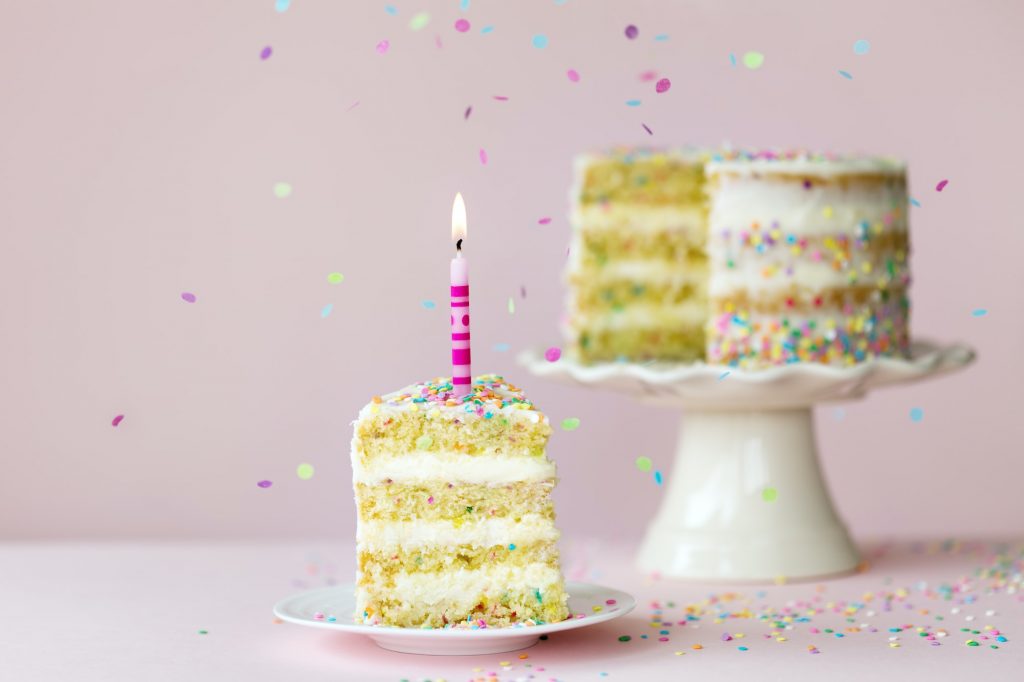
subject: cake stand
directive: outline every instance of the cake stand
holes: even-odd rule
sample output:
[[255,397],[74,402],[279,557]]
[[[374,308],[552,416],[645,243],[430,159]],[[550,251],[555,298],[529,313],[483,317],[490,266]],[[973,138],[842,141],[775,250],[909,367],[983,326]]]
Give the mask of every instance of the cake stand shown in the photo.
[[935,377],[968,366],[976,354],[964,345],[940,346],[926,342],[914,344],[910,359],[879,358],[845,368],[800,363],[752,372],[707,364],[625,363],[582,365],[564,357],[556,362],[547,362],[542,351],[525,351],[518,359],[535,375],[574,384],[618,390],[649,402],[685,410],[671,477],[658,513],[648,529],[638,557],[639,568],[673,578],[757,582],[813,578],[852,572],[859,564],[858,553],[832,503],[819,466],[814,434],[812,407],[817,403],[862,398],[871,389]]

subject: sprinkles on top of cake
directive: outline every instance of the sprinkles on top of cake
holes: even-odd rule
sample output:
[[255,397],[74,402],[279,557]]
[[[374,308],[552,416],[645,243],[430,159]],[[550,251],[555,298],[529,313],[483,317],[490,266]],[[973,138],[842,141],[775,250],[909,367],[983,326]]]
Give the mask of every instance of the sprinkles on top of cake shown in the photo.
[[456,398],[451,377],[441,377],[418,383],[384,396],[375,396],[369,406],[371,413],[378,413],[382,407],[402,410],[407,409],[412,411],[437,409],[454,410],[488,419],[492,418],[496,412],[529,411],[539,418],[543,416],[526,396],[524,391],[495,373],[475,376],[469,395]]

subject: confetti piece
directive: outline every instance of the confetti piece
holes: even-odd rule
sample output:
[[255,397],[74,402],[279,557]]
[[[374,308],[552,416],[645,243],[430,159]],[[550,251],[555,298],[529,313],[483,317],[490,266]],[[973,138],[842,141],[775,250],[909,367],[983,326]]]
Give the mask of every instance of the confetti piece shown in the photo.
[[508,101],[510,97],[506,96],[500,95],[495,95],[494,94],[493,99],[499,101]]
[[488,162],[488,157],[487,153],[485,149],[481,148],[479,151],[479,158],[482,165],[486,165]]
[[208,634],[208,631],[206,630],[199,630],[197,634],[204,635]]
[[915,407],[910,410],[910,417],[911,421],[916,423],[922,421],[924,414],[923,408]]
[[263,48],[260,53],[260,59],[265,60],[269,58],[273,53],[272,47],[268,45]]
[[560,359],[561,355],[561,349],[558,347],[549,347],[545,352],[545,359],[549,362],[556,362]]
[[408,25],[411,30],[418,31],[424,28],[430,22],[430,15],[426,12],[420,12],[412,17]]
[[493,350],[497,352],[507,352],[510,348],[510,344],[506,343],[498,343],[493,346]]
[[486,35],[494,31],[494,27],[493,25],[489,25],[487,26],[486,26],[481,29],[481,33],[482,35]]
[[335,272],[331,272],[327,277],[327,281],[331,284],[340,284],[344,279],[343,273]]
[[392,5],[385,5],[384,9],[387,14],[394,16],[398,14],[398,8]]
[[580,423],[580,419],[575,417],[565,418],[561,423],[562,430],[569,431],[574,431],[579,427]]
[[292,0],[276,0],[275,4],[275,8],[277,12],[281,13],[286,12],[289,8]]
[[508,299],[508,312],[510,315],[515,313],[515,304],[514,299],[510,296]]
[[115,416],[111,422],[112,427],[116,427],[123,421],[124,417],[124,414],[120,414]]
[[329,316],[333,308],[333,304],[328,303],[322,309],[320,314],[321,318],[325,318]]
[[839,70],[838,73],[843,77],[849,80],[853,80],[853,76],[848,72],[843,70]]
[[428,310],[432,310],[436,308],[436,303],[431,300],[424,300],[420,303],[424,308]]
[[538,224],[543,225],[547,225],[551,223],[551,218],[549,217],[543,217],[538,220]]
[[634,25],[629,25],[625,27],[624,33],[628,40],[632,40],[636,39],[639,34],[638,28]]
[[618,637],[618,641],[623,642],[627,642],[631,641],[631,636],[627,635],[623,635]]
[[855,54],[859,55],[863,55],[867,54],[870,50],[870,42],[865,39],[859,39],[854,42],[853,46],[853,50]]
[[470,22],[465,19],[458,19],[455,23],[454,28],[455,26],[456,31],[463,33],[467,32],[470,28]]
[[948,182],[948,180],[944,179],[937,184],[935,188],[937,192],[942,192],[945,187],[947,186]]
[[652,460],[648,457],[644,456],[636,457],[635,464],[636,468],[640,471],[645,473],[651,470],[653,465]]
[[548,37],[543,34],[535,34],[532,39],[532,46],[538,49],[543,49],[547,47],[549,43]]
[[765,58],[763,54],[755,51],[751,51],[744,54],[743,61],[745,66],[749,69],[755,70],[760,68],[763,64]]
[[569,69],[567,72],[567,76],[570,81],[575,83],[580,81],[580,76],[578,72],[574,69]]
[[667,78],[661,78],[656,84],[656,92],[660,94],[668,91],[671,86],[671,81]]
[[279,182],[274,185],[273,191],[276,197],[282,199],[290,196],[293,188],[288,182]]
[[296,473],[299,479],[304,480],[308,480],[312,478],[315,472],[314,467],[307,463],[303,463],[297,466]]
[[778,494],[777,490],[772,487],[767,487],[762,490],[762,494],[761,494],[763,502],[772,502],[776,501]]
[[438,49],[444,48],[443,47],[443,45],[441,37],[438,33],[435,36],[435,44]]
[[425,450],[429,449],[433,442],[432,437],[428,435],[424,434],[417,438],[415,442],[417,449],[421,450]]
[[660,486],[663,482],[662,472],[659,470],[655,471],[653,477],[656,484]]
[[736,67],[737,65],[737,61],[736,57],[734,53],[730,53],[729,56],[730,63],[732,67]]
[[645,124],[643,123],[641,124],[643,128],[649,135],[653,135],[653,131]]
[[521,297],[525,300],[527,296],[526,289],[524,285],[521,285],[520,290]]
[[912,197],[910,197],[909,201],[913,206],[917,207],[921,207],[921,205],[919,201]]
[[654,37],[654,40],[659,42],[666,41],[670,39],[670,36],[667,34],[659,34]]
[[641,105],[642,101],[638,99],[631,99],[633,100],[628,100],[624,103],[628,106],[632,107],[636,107]]
[[468,106],[465,111],[464,114],[464,120],[468,120],[471,114],[472,110],[472,106]]
[[724,379],[729,376],[732,373],[728,370],[723,372],[719,375],[718,380],[720,381]]
[[469,8],[470,4],[470,0],[460,0],[460,10],[463,11],[467,11]]
[[268,480],[262,480],[257,482],[257,486],[260,488],[264,489],[269,488],[273,485],[272,481]]
[[380,41],[376,46],[376,52],[381,55],[385,54],[388,50],[390,46],[389,41],[385,39]]
[[971,313],[973,317],[981,317],[987,315],[987,309],[977,308],[979,309],[974,309]]
[[188,292],[182,292],[180,295],[181,299],[189,303],[195,303],[197,299],[194,293]]
[[350,111],[360,105],[360,101],[357,100],[351,105],[346,110],[346,112]]
[[640,73],[638,77],[641,82],[647,82],[654,81],[657,77],[657,72],[653,70],[648,70]]

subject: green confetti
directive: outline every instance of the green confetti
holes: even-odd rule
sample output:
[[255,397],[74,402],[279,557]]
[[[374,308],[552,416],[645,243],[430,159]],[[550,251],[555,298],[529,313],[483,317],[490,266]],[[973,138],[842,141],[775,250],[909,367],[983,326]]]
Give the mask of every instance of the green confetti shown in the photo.
[[652,467],[652,460],[646,456],[643,456],[636,458],[635,463],[637,469],[642,472],[649,472]]
[[208,631],[206,630],[199,630],[197,634],[204,635],[208,634]]
[[303,463],[298,466],[296,472],[298,477],[302,480],[308,480],[312,478],[315,472],[314,467],[307,463]]
[[276,197],[282,199],[289,197],[292,192],[292,187],[290,183],[284,182],[279,182],[274,185],[273,190]]
[[570,417],[563,420],[561,424],[563,430],[570,431],[574,431],[579,427],[580,423],[580,419],[575,417]]
[[425,434],[418,437],[415,442],[417,449],[421,450],[425,450],[429,449],[433,442],[432,437]]
[[510,296],[508,299],[508,312],[510,315],[515,313],[515,303],[513,297]]
[[743,59],[744,64],[748,69],[755,70],[760,68],[763,64],[765,57],[761,52],[751,51],[744,54]]
[[762,490],[762,500],[765,502],[773,502],[777,499],[778,493],[776,489],[772,487],[767,487]]
[[331,272],[327,277],[327,281],[331,284],[339,284],[344,281],[344,276],[340,273],[336,272]]
[[419,12],[409,20],[409,28],[414,31],[418,31],[426,27],[430,20],[430,14],[426,12]]
[[623,642],[627,642],[631,641],[631,636],[627,635],[623,635],[618,637],[618,641]]

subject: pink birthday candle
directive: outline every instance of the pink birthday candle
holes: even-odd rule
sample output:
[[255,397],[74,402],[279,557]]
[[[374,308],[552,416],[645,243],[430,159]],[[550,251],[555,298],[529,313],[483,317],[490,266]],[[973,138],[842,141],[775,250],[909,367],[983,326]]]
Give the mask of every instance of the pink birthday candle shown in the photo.
[[451,324],[453,383],[455,397],[462,397],[470,394],[471,384],[471,352],[469,298],[468,260],[462,254],[462,243],[467,231],[466,209],[461,193],[457,193],[454,201],[452,213],[452,237],[456,242],[457,254],[451,261],[450,271],[451,299]]

